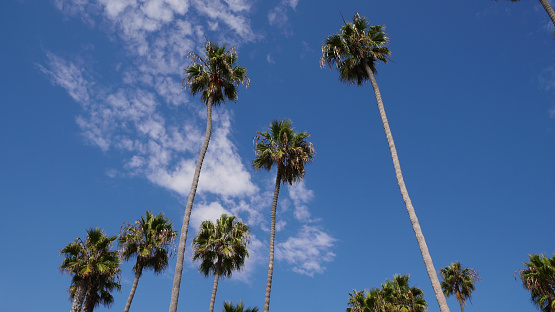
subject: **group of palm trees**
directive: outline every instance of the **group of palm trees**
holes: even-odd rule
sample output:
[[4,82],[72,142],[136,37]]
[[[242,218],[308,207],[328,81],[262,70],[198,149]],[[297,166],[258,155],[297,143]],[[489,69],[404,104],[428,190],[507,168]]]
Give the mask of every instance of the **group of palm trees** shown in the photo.
[[[397,181],[441,312],[449,311],[444,295],[455,294],[463,309],[464,301],[473,289],[452,276],[452,272],[466,273],[466,279],[475,282],[478,276],[473,269],[462,269],[457,262],[439,272],[445,279],[440,283],[402,175],[400,164],[379,88],[375,77],[377,63],[389,61],[390,52],[387,47],[388,39],[383,26],[370,25],[368,21],[356,13],[352,23],[345,21],[339,33],[331,35],[324,40],[320,65],[338,69],[341,83],[361,85],[369,80],[372,86],[389,147]],[[189,222],[203,162],[210,140],[212,125],[212,108],[228,101],[238,101],[237,87],[251,84],[244,67],[236,65],[237,54],[234,48],[226,50],[225,46],[206,41],[204,55],[189,51],[188,58],[192,64],[187,67],[182,84],[193,96],[199,94],[207,110],[206,134],[197,162],[181,228],[169,312],[176,312],[178,303]],[[271,211],[270,244],[264,311],[269,311],[273,271],[276,213],[279,192],[281,184],[291,184],[302,179],[305,173],[305,166],[314,159],[314,148],[307,139],[310,135],[304,131],[299,133],[295,131],[289,119],[272,121],[267,132],[258,132],[254,140],[255,157],[253,164],[254,170],[276,168],[276,182]],[[100,229],[90,229],[86,241],[76,240],[61,251],[66,257],[60,268],[73,275],[71,295],[74,300],[72,311],[80,311],[85,299],[83,311],[90,311],[99,303],[110,303],[113,299],[108,291],[121,288],[117,282],[119,259],[116,252],[109,249],[116,236],[107,237]],[[199,269],[205,275],[214,274],[214,285],[210,307],[212,312],[219,278],[230,275],[232,271],[241,268],[248,253],[246,247],[249,235],[248,226],[225,214],[214,225],[209,221],[203,222],[198,236],[193,241],[195,259],[202,260]],[[119,240],[124,261],[135,255],[138,263],[134,266],[135,281],[126,307],[128,311],[143,269],[151,268],[156,272],[167,265],[169,244],[177,234],[172,228],[165,228],[164,235],[155,237],[164,245],[159,251],[154,251],[134,238],[149,220],[155,218],[147,212],[147,218],[124,230]],[[349,303],[353,312],[358,310],[358,302],[382,302],[393,309],[383,311],[424,311],[427,307],[421,291],[408,285],[408,274],[382,284],[382,289],[375,289],[369,292],[354,292]],[[553,290],[553,279],[546,284],[525,283],[525,287],[542,302],[548,302],[552,310],[544,311],[555,311],[555,300],[545,293]],[[95,264],[90,264],[82,261],[89,255],[90,247],[97,251]],[[447,284],[452,285],[453,292],[444,291]],[[161,259],[151,260],[147,257],[153,257],[160,253]]]

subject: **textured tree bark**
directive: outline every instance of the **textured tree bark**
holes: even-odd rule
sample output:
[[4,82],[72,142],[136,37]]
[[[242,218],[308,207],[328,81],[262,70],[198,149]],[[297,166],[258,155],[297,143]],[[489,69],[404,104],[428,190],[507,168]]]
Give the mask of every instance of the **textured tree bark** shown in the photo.
[[94,300],[97,296],[96,292],[97,290],[95,287],[91,286],[89,286],[86,296],[86,299],[83,308],[82,312],[91,312],[94,310],[95,300]]
[[75,283],[76,288],[76,292],[75,293],[74,298],[70,312],[79,312],[81,311],[87,290],[87,281],[85,280],[81,280]]
[[214,311],[214,307],[216,295],[219,279],[219,270],[217,270],[214,276],[214,283],[211,298],[209,310],[209,312],[213,312]]
[[135,294],[137,287],[142,271],[143,267],[140,263],[137,263],[137,269],[135,273],[135,277],[126,305],[124,309],[124,312],[129,312],[131,304]]
[[434,265],[417,218],[402,175],[400,164],[391,131],[389,126],[380,92],[374,75],[367,63],[364,60],[363,64],[369,76],[375,95],[384,129],[391,154],[398,184],[400,190],[414,231],[433,289],[440,308],[440,312],[449,312],[449,308],[447,305],[446,300],[441,288]]
[[278,168],[276,178],[276,182],[273,200],[272,206],[271,217],[271,229],[269,259],[268,270],[265,299],[264,312],[269,312],[270,297],[272,281],[273,273],[274,253],[275,231],[275,225],[276,213],[278,198],[281,182],[281,169],[278,164]]
[[549,16],[555,28],[555,13],[554,9],[550,5],[548,0],[539,0],[542,5]]
[[185,249],[186,245],[188,227],[193,203],[197,188],[203,161],[208,147],[211,134],[212,122],[211,116],[212,112],[213,98],[209,96],[207,103],[207,123],[205,139],[198,159],[195,172],[192,183],[190,192],[187,203],[182,225],[178,250],[171,298],[169,310],[171,312],[176,312],[178,303],[181,279],[182,275]]

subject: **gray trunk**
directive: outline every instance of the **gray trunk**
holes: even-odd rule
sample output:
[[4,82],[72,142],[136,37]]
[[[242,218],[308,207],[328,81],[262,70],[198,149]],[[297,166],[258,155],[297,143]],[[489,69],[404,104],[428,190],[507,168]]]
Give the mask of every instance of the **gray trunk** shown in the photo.
[[[134,297],[141,274],[143,269],[141,264],[137,263],[135,275],[135,277],[129,296],[126,305],[124,309],[124,312],[129,312],[132,301]],[[139,261],[140,260],[136,261],[139,262]]]
[[218,269],[215,273],[214,278],[214,283],[211,298],[209,310],[209,312],[213,312],[214,311],[214,307],[216,295],[219,279],[219,271]]
[[276,182],[273,200],[272,206],[271,217],[271,228],[269,260],[268,270],[265,299],[264,312],[269,312],[270,297],[272,282],[273,273],[274,253],[275,231],[275,227],[276,211],[281,181],[281,169],[278,164],[278,168],[276,178]]
[[82,312],[92,312],[94,309],[95,303],[95,299],[97,296],[96,291],[96,287],[92,286],[89,286],[86,296],[86,299],[83,308]]
[[379,88],[374,75],[367,63],[365,61],[364,64],[365,68],[369,76],[374,91],[387,140],[390,150],[397,180],[399,188],[406,206],[407,211],[424,261],[434,292],[440,308],[441,312],[449,312],[449,307],[448,307],[443,293],[426,243],[413,206],[403,179],[400,164],[391,131],[389,126]]
[[81,311],[87,290],[87,284],[86,280],[81,280],[75,283],[76,288],[72,305],[70,312],[79,312]]
[[186,206],[180,237],[177,256],[174,279],[172,288],[172,292],[169,311],[172,312],[176,312],[179,296],[180,286],[183,268],[184,257],[187,238],[188,227],[193,203],[197,188],[203,161],[208,147],[211,134],[212,120],[211,116],[212,112],[213,98],[209,96],[207,104],[207,123],[205,139],[196,165],[196,168],[191,187],[190,192]]
[[542,5],[549,16],[555,28],[555,13],[554,9],[550,5],[548,0],[539,0]]

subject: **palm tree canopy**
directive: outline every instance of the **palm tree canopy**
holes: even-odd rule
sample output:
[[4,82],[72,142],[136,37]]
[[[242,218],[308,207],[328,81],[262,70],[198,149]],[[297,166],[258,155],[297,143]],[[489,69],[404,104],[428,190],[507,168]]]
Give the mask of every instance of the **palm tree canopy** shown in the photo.
[[227,50],[225,45],[220,46],[208,40],[205,46],[205,55],[203,58],[194,51],[190,51],[187,56],[191,63],[185,70],[186,77],[184,78],[182,83],[184,87],[188,87],[193,96],[201,92],[201,99],[204,103],[208,103],[208,99],[212,97],[213,105],[219,105],[227,99],[233,101],[238,100],[237,87],[241,84],[250,85],[250,80],[246,75],[246,69],[240,66],[235,65],[237,58],[237,54],[234,48]]
[[254,140],[255,144],[255,157],[253,164],[256,171],[262,168],[269,171],[275,164],[281,172],[281,182],[291,184],[302,179],[305,173],[305,164],[312,162],[315,152],[312,143],[306,140],[310,135],[304,131],[300,133],[295,132],[290,119],[276,120],[271,123],[268,132],[258,133]]
[[395,275],[393,280],[386,280],[386,282],[382,283],[381,288],[375,288],[369,291],[359,291],[353,290],[353,294],[349,293],[350,296],[348,304],[347,312],[422,312],[426,311],[428,306],[424,298],[424,294],[420,288],[410,286],[408,281],[409,274],[403,276],[399,275]]
[[387,64],[391,52],[386,46],[389,39],[384,31],[385,25],[370,25],[366,18],[356,13],[353,19],[353,23],[347,22],[341,28],[340,33],[331,35],[325,39],[322,48],[322,56],[320,60],[320,65],[323,69],[327,64],[330,68],[337,68],[340,74],[340,81],[347,84],[356,84],[361,85],[370,78],[366,69],[367,64],[373,73],[377,73],[376,64],[379,60]]
[[525,288],[531,293],[532,302],[542,311],[547,312],[551,312],[555,311],[555,254],[550,258],[540,254],[529,255],[529,262],[523,264],[527,267],[519,272],[519,275]]
[[463,302],[467,299],[471,300],[472,293],[475,289],[475,283],[481,279],[477,271],[471,268],[462,268],[461,263],[457,261],[450,264],[450,265],[440,269],[439,273],[443,280],[441,284],[444,294],[448,297],[455,294],[458,302]]
[[157,274],[161,273],[168,265],[170,254],[173,244],[173,240],[177,234],[170,220],[160,213],[154,217],[152,211],[147,211],[145,216],[135,222],[135,224],[122,227],[121,234],[119,238],[119,245],[122,258],[127,261],[131,258],[136,257],[137,262],[133,269],[137,274],[137,269],[151,269]]
[[222,311],[225,312],[258,312],[259,308],[258,307],[248,308],[246,309],[241,301],[236,305],[235,305],[231,302],[225,301],[224,304]]
[[243,267],[245,260],[249,255],[247,248],[250,238],[250,229],[245,223],[236,221],[236,217],[223,214],[214,224],[211,220],[206,220],[201,223],[199,232],[193,241],[193,261],[200,259],[199,271],[206,276],[217,273],[223,277],[230,277],[235,270],[239,270]]
[[87,229],[87,237],[84,241],[79,238],[65,247],[59,252],[65,257],[60,266],[61,271],[67,273],[83,278],[96,274],[103,274],[109,272],[115,267],[119,267],[120,262],[116,252],[109,249],[118,236],[112,236],[108,237],[100,228],[91,229]]

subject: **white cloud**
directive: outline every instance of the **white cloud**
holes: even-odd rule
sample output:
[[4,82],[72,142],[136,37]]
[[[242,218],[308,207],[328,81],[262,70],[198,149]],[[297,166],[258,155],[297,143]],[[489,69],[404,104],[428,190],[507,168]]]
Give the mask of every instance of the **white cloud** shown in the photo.
[[290,35],[292,32],[291,27],[288,22],[287,12],[291,9],[295,10],[300,0],[281,0],[277,6],[272,9],[268,11],[268,20],[270,25],[280,27],[286,36]]
[[200,225],[203,221],[208,220],[214,222],[221,217],[222,214],[233,215],[231,212],[223,208],[221,204],[217,202],[213,202],[207,205],[203,204],[195,204],[193,208],[191,213],[190,228],[192,227],[195,231],[193,232],[197,233]]
[[37,65],[41,71],[48,76],[52,83],[63,87],[75,101],[84,104],[88,104],[90,99],[89,92],[89,88],[93,85],[83,77],[83,73],[84,69],[83,66],[76,63],[69,62],[60,57],[48,52],[46,55],[47,56],[48,68],[41,65]]
[[293,266],[293,271],[305,275],[312,276],[317,273],[322,274],[325,269],[325,263],[333,261],[335,255],[331,250],[335,241],[330,235],[315,227],[305,225],[296,237],[291,237],[285,242],[277,244],[276,249],[276,260],[285,261]]
[[295,208],[294,215],[297,220],[301,221],[310,222],[310,213],[306,204],[313,199],[314,195],[313,191],[306,188],[304,181],[301,181],[290,186],[289,187],[289,196],[293,202]]

